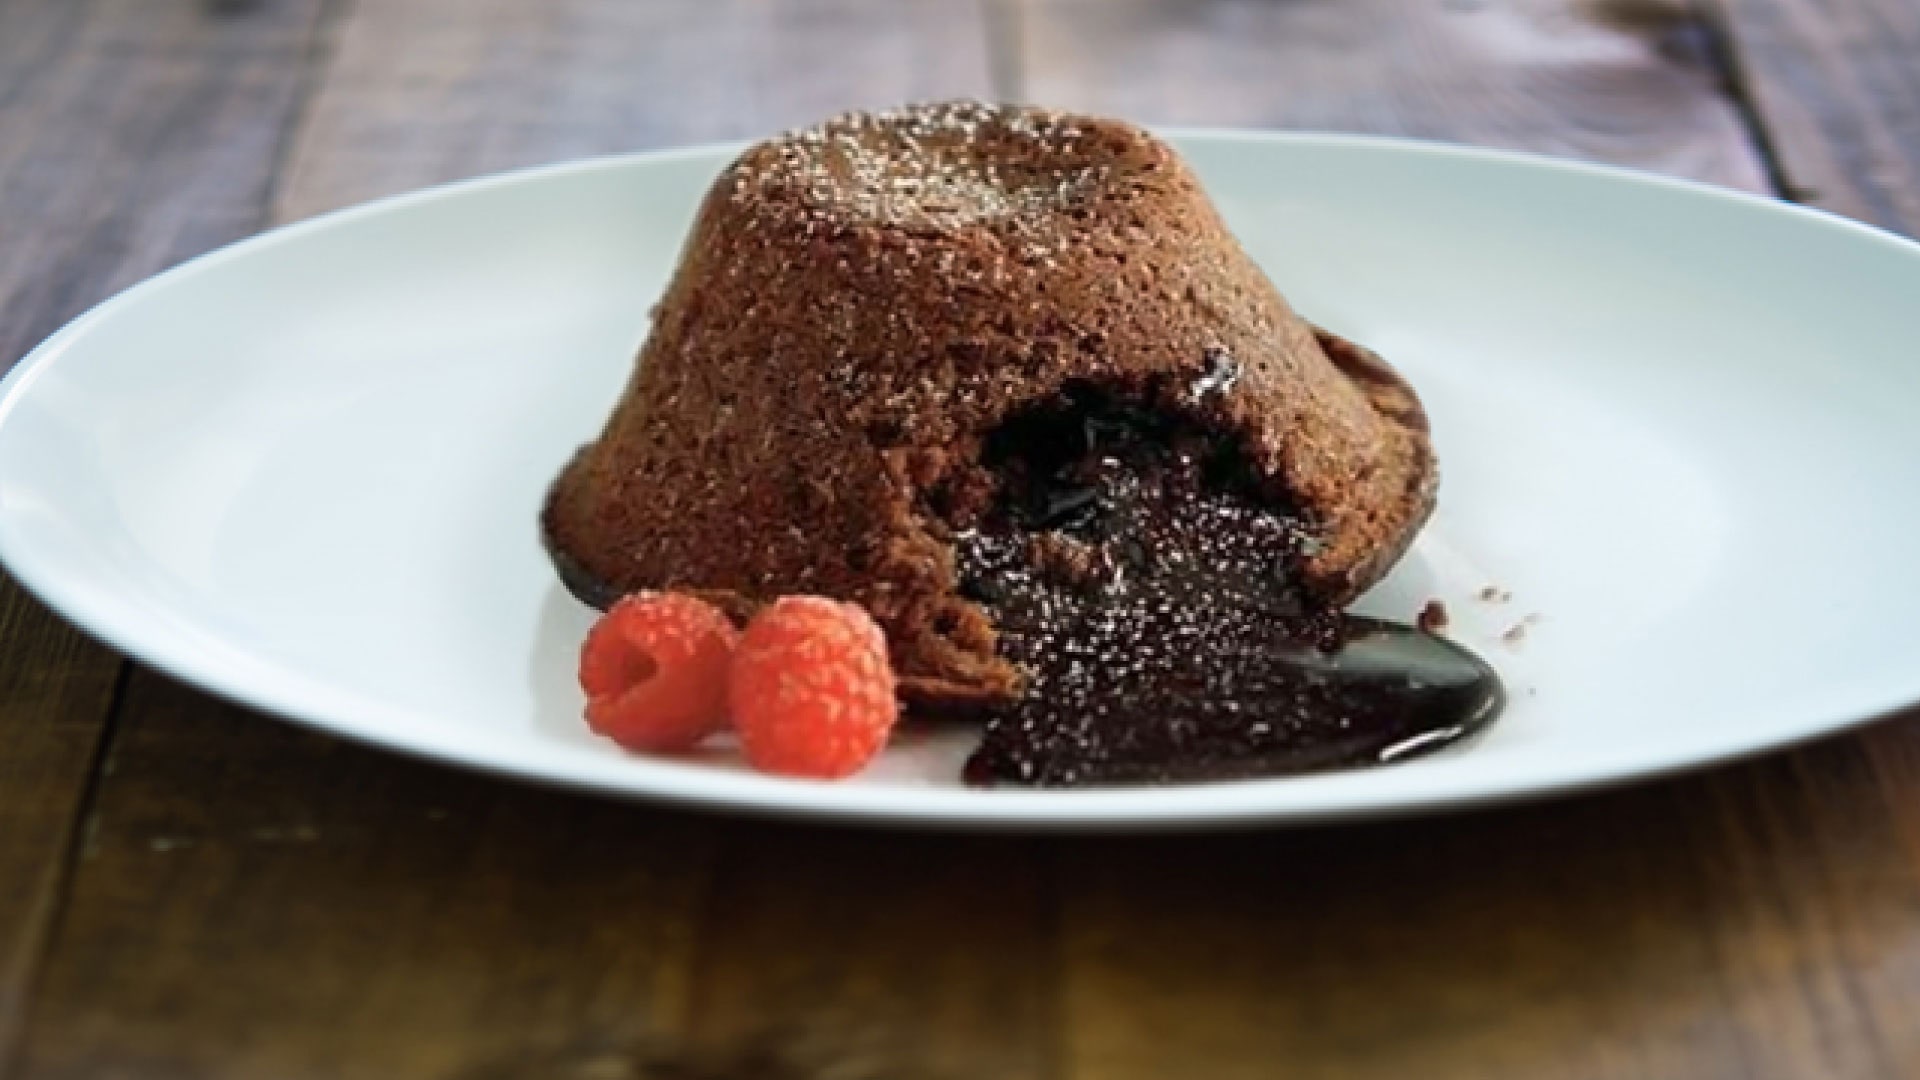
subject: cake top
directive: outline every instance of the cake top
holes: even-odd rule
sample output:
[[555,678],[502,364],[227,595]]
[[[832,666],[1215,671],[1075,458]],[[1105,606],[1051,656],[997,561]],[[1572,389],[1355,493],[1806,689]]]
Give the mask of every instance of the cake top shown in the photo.
[[734,199],[797,203],[812,217],[823,222],[945,232],[977,225],[1036,226],[1069,211],[1129,171],[1151,165],[1158,143],[1130,125],[1037,108],[956,101],[872,112],[853,112],[772,139],[748,152],[733,168]]

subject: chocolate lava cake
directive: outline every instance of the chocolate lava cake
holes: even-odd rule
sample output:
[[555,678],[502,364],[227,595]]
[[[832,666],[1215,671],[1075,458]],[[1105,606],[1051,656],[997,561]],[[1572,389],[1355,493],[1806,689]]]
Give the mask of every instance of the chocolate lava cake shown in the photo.
[[1229,233],[1188,165],[1167,145],[1128,123],[1031,108],[952,103],[847,115],[751,147],[724,171],[705,198],[630,381],[599,438],[581,449],[554,484],[542,518],[548,546],[569,588],[597,607],[630,590],[674,588],[700,593],[740,617],[782,593],[816,593],[859,601],[886,631],[905,703],[924,714],[989,711],[1019,700],[1059,636],[1063,604],[1083,628],[1103,617],[1089,598],[1155,581],[1132,615],[1177,617],[1166,610],[1226,593],[1242,611],[1276,612],[1295,641],[1381,576],[1402,554],[1434,506],[1436,469],[1423,410],[1409,386],[1373,353],[1302,321]]

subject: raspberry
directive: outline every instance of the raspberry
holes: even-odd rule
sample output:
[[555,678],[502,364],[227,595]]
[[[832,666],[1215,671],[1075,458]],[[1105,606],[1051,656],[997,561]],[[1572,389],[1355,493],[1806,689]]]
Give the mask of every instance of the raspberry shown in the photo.
[[748,763],[765,773],[835,780],[859,771],[882,748],[898,715],[894,676],[888,662],[884,635],[860,606],[818,597],[783,597],[754,618],[741,637],[732,668],[729,693],[734,719]]
[[586,719],[593,730],[631,750],[656,752],[685,750],[726,726],[727,670],[740,635],[722,613],[704,602],[685,594],[642,592],[622,598],[593,626],[582,648],[578,680],[587,694]]

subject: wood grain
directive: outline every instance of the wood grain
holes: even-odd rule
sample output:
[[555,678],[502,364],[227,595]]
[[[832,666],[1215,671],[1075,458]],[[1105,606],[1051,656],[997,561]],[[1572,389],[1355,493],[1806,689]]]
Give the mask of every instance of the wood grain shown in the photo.
[[1550,153],[1640,167],[1756,191],[1766,177],[1733,103],[1723,94],[1698,22],[1679,0],[1609,0],[1599,3],[1534,0],[1011,0],[1027,95],[1038,100],[1160,123],[1352,131],[1425,137]]
[[177,0],[0,0],[0,131],[0,225],[5,239],[0,248],[0,356],[9,364],[56,327],[104,296],[174,263],[258,230],[266,222],[266,203],[288,121],[304,88],[304,65],[320,31],[323,0],[207,7]]
[[[1920,36],[1920,8],[1895,0],[1845,0],[1817,4],[1802,0],[1710,0],[1704,8],[1716,18],[1741,90],[1762,127],[1786,196],[1913,236],[1920,236]],[[1906,866],[1920,865],[1920,722],[1909,720],[1875,726],[1857,737],[1860,759],[1853,779],[1876,790],[1901,846]],[[1895,1032],[1884,1058],[1887,1076],[1920,1072],[1920,1038],[1914,1035],[1910,1017],[1920,1010],[1920,981],[1910,976],[1890,983],[1879,977],[1842,988],[1878,1028]],[[1850,886],[1881,884],[1882,876],[1858,869],[1844,878]],[[1780,1011],[1768,1018],[1789,1030],[1804,1029],[1804,1018]],[[1903,928],[1903,953],[1912,954],[1919,931]],[[1850,938],[1859,925],[1850,921],[1828,929]],[[1834,839],[1847,842],[1853,834],[1842,831]]]
[[[1920,906],[1914,763],[1920,719],[1912,717],[1787,757],[1622,794],[1452,820],[1271,836],[1072,844],[1062,853],[1058,887],[1064,963],[1062,1061],[1067,1076],[1485,1076],[1902,1076],[1920,1068],[1920,938],[1908,922]],[[1403,4],[1030,0],[1016,6],[1028,91],[1037,98],[1165,122],[1327,128],[1446,138],[1638,166],[1761,191],[1768,173],[1727,86],[1708,27],[1681,5],[1502,2]]]
[[142,670],[134,675],[57,953],[40,988],[19,1077],[446,1077],[460,1080],[780,1077],[914,1078],[1043,1076],[1053,970],[1036,962],[1048,924],[1037,848],[1027,842],[880,834],[726,821],[576,797],[429,766],[291,729]]
[[1066,1075],[1121,1079],[1185,1074],[1227,1078],[1268,1076],[1279,1062],[1294,1077],[1888,1077],[1910,1075],[1920,1060],[1920,941],[1913,928],[1920,874],[1857,742],[1839,739],[1798,755],[1616,794],[1463,818],[1262,836],[1101,842],[1071,848],[1061,868]]
[[364,0],[341,29],[339,50],[296,146],[277,206],[277,219],[289,220],[383,194],[525,165],[637,149],[762,136],[848,108],[988,93],[984,19],[975,0],[910,0],[880,4],[867,0],[669,0],[640,4],[611,0],[565,0],[528,4],[513,0]]
[[692,1046],[709,1055],[738,1054],[741,1047],[780,1047],[788,1067],[804,1076],[914,1079],[976,1077],[1035,1080],[1054,1075],[1058,967],[1049,884],[1050,846],[1040,841],[744,825],[731,830],[732,845],[712,894],[710,942],[701,955]]
[[1721,20],[1744,92],[1749,96],[1793,198],[1895,230],[1920,236],[1920,61],[1920,7],[1906,0],[1710,0],[1706,7]]
[[0,730],[0,1064],[5,1061],[66,882],[68,856],[107,715],[119,659],[63,625],[9,579],[0,580]]
[[551,793],[417,764],[276,724],[141,670],[134,677],[59,943],[31,1017],[21,1077],[595,1076],[677,1033],[688,1010],[690,957],[715,839],[711,822]]
[[[601,803],[444,772],[300,733],[142,671],[131,682],[92,832],[25,1040],[20,1076],[361,1076],[504,1077],[1041,1075],[1047,1056],[1046,1001],[1055,971],[1028,958],[1045,950],[1048,910],[1032,845],[731,824]],[[295,217],[407,187],[557,157],[761,133],[845,107],[989,91],[983,19],[972,5],[849,3],[519,4],[361,0],[335,31],[333,56],[294,140],[275,215]]]
[[[887,834],[726,820],[602,803],[437,769],[288,728],[142,671],[131,678],[81,854],[21,1039],[17,1077],[840,1078],[1268,1076],[1899,1077],[1920,1071],[1920,716],[1760,762],[1624,792],[1452,818],[1282,833],[1042,840]],[[335,51],[296,131],[274,213],[290,218],[410,186],[580,153],[757,133],[855,104],[1024,86],[1026,96],[1164,121],[1361,128],[1576,154],[1757,188],[1765,176],[1698,20],[1678,4],[1469,0],[1391,6],[1384,0],[996,0],[990,36],[977,6],[850,0],[507,4],[504,0],[359,0],[327,39]],[[0,660],[0,699],[85,717],[98,692],[24,656]],[[0,33],[0,108],[14,108],[23,56],[67,55],[83,33],[46,3],[26,44]],[[91,743],[85,724],[50,753],[69,771]],[[234,19],[289,18],[293,7],[231,5]],[[188,41],[177,56],[225,55]]]
[[[319,0],[291,0],[245,16],[216,14],[190,4],[108,0],[0,0],[0,326],[0,368],[7,367],[66,320],[121,286],[260,227],[283,127],[299,94],[301,62],[318,31]],[[65,881],[66,865],[120,662],[114,655],[71,630],[8,580],[0,580],[0,1067],[4,1065]]]

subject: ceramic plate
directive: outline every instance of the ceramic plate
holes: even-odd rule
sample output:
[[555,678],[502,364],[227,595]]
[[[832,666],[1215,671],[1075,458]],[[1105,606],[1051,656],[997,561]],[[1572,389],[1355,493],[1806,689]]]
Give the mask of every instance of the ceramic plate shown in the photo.
[[81,626],[137,658],[222,695],[318,729],[443,761],[621,796],[868,820],[1038,826],[1308,820],[1444,807],[1645,777],[1826,733],[1920,701],[1920,245],[1829,216],[1686,183],[1529,157],[1369,138],[1192,134],[1179,139],[1247,247],[1306,315],[1383,352],[1420,388],[1433,417],[1444,474],[1440,510],[1410,555],[1362,609],[1406,619],[1430,597],[1446,602],[1457,637],[1493,660],[1511,687],[1510,711],[1477,742],[1403,765],[1286,779],[1095,792],[972,791],[957,784],[965,732],[907,737],[857,780],[831,785],[757,777],[718,752],[693,761],[633,758],[585,732],[572,667],[591,614],[557,586],[536,538],[535,514],[555,469],[596,431],[622,383],[697,201],[729,147],[589,161],[455,185],[323,217],[213,253],[124,292],[63,329],[10,373],[0,403],[0,558],[36,594]]

